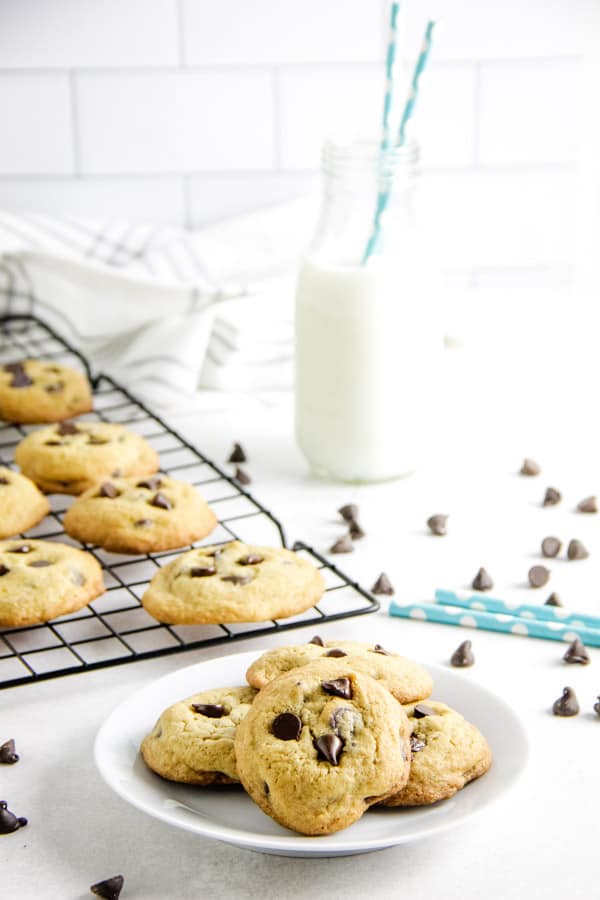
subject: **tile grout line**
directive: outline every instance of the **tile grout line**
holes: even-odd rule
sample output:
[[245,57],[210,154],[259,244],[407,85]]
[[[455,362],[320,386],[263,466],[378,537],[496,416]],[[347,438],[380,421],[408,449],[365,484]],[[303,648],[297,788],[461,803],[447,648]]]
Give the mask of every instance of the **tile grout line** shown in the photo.
[[281,97],[280,68],[275,65],[272,70],[271,84],[272,86],[272,101],[273,105],[272,112],[273,144],[273,165],[272,170],[278,173],[282,170],[282,142],[281,119]]
[[79,137],[80,133],[79,122],[79,112],[77,99],[76,80],[76,74],[75,70],[69,70],[68,75],[70,116],[71,122],[71,139],[73,159],[73,173],[76,178],[81,178],[82,174],[81,169],[81,151]]

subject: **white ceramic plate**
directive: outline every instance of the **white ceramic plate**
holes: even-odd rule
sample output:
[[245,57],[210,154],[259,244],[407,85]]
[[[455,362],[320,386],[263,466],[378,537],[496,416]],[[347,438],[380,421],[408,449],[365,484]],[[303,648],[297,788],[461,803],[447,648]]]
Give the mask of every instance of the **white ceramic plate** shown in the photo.
[[439,666],[427,665],[436,683],[433,699],[438,698],[458,710],[481,729],[491,746],[495,760],[489,772],[450,799],[427,807],[400,810],[386,809],[371,810],[350,827],[330,836],[310,837],[302,836],[281,827],[260,810],[241,789],[216,790],[176,784],[162,779],[147,769],[138,751],[140,743],[165,707],[193,693],[215,687],[245,683],[245,671],[258,654],[250,652],[210,660],[181,669],[147,685],[118,706],[103,724],[96,739],[95,756],[100,773],[111,788],[132,805],[164,822],[204,836],[262,852],[289,856],[326,857],[368,852],[421,838],[457,825],[495,800],[514,784],[524,769],[528,753],[527,739],[523,725],[509,706],[497,696],[472,681],[472,673],[459,673]]

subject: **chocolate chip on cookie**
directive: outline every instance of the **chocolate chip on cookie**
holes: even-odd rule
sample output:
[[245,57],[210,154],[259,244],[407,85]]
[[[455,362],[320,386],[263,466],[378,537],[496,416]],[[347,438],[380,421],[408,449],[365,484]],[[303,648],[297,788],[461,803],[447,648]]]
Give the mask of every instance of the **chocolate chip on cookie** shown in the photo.
[[194,712],[210,718],[222,718],[227,712],[225,708],[222,704],[199,704],[195,703],[190,705]]
[[302,723],[299,717],[292,713],[280,713],[273,721],[272,728],[272,733],[281,740],[286,741],[299,739],[302,729]]
[[10,739],[2,744],[0,747],[0,764],[11,765],[17,763],[20,757],[15,751],[15,743],[14,739]]
[[388,656],[394,655],[390,653],[390,652],[383,648],[383,646],[378,643],[374,645],[372,653],[373,652],[381,655]]
[[119,492],[115,485],[110,482],[105,482],[100,485],[98,492],[98,496],[101,497],[113,499],[119,496]]
[[334,648],[327,651],[324,655],[326,657],[339,658],[347,656],[346,652],[339,648]]
[[557,716],[568,717],[574,716],[578,714],[580,709],[575,692],[571,687],[565,687],[563,690],[562,696],[555,701],[552,708],[553,714]]
[[308,643],[323,647],[325,646],[323,641],[321,637],[317,635],[315,635]]
[[237,561],[239,565],[247,566],[248,565],[257,565],[263,562],[264,558],[258,554],[249,554],[246,556],[241,558]]
[[56,433],[62,436],[79,434],[80,430],[74,423],[70,422],[61,422],[56,429]]
[[209,577],[215,575],[217,570],[213,567],[192,567],[189,572],[191,577]]
[[148,501],[150,505],[166,510],[172,509],[172,504],[170,500],[161,492],[157,492],[152,499]]
[[315,739],[314,745],[317,750],[319,757],[328,762],[334,766],[338,766],[344,746],[343,741],[335,734],[325,734]]
[[124,876],[118,875],[96,883],[90,886],[90,891],[104,900],[119,900],[120,895],[124,884]]
[[135,484],[139,488],[144,488],[155,491],[163,485],[163,480],[160,475],[156,475],[149,478],[140,481]]
[[345,699],[352,699],[352,685],[350,679],[347,677],[341,677],[327,681],[323,681],[321,686],[325,693],[334,696],[338,696]]
[[419,703],[414,706],[414,710],[413,714],[414,718],[419,719],[428,716],[436,715],[436,711],[430,706],[424,703]]
[[251,583],[255,579],[250,575],[243,575],[231,574],[233,575],[221,576],[221,581],[230,583],[236,586],[244,586]]

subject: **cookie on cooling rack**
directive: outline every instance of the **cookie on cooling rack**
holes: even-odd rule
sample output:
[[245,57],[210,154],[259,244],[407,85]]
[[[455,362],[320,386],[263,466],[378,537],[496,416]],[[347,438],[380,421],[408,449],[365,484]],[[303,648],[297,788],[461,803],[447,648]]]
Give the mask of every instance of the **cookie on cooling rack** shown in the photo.
[[246,674],[248,683],[259,690],[282,674],[320,659],[342,657],[348,667],[371,676],[383,684],[402,704],[428,697],[433,689],[433,681],[428,672],[417,663],[389,651],[378,644],[370,644],[354,641],[322,641],[318,636],[308,643],[279,647],[266,652],[251,665]]
[[137,553],[156,552],[186,546],[209,535],[217,523],[216,516],[194,486],[162,474],[144,477],[114,478],[102,482],[77,498],[66,513],[63,522],[66,532],[81,542],[95,544],[116,553]]
[[159,621],[171,624],[197,624],[265,621],[295,615],[313,606],[323,594],[325,584],[320,572],[307,560],[290,550],[246,544],[236,540],[224,545],[201,547],[184,553],[158,571],[141,599],[145,609]]
[[257,692],[247,686],[214,689],[195,694],[169,707],[162,713],[153,729],[144,739],[140,748],[143,759],[150,769],[164,778],[172,781],[204,786],[239,783],[234,752],[234,738],[237,726],[247,713]]
[[78,610],[105,591],[101,567],[95,558],[84,551],[57,542],[36,540],[10,540],[0,542],[0,626],[15,627],[41,623]]
[[4,538],[24,532],[36,525],[48,514],[50,507],[47,499],[30,479],[8,468],[0,466],[0,538]]
[[373,804],[400,790],[408,782],[410,762],[410,726],[403,708],[385,688],[368,675],[354,670],[345,659],[324,659],[277,678],[259,692],[246,716],[238,726],[235,738],[237,771],[244,787],[261,809],[282,825],[308,835],[330,834],[351,825]]
[[85,423],[65,422],[34,431],[19,443],[15,452],[15,460],[24,474],[30,478],[43,490],[48,493],[79,494],[109,477],[142,476],[155,473],[159,466],[158,456],[142,437],[126,429],[123,425],[103,422]]
[[90,411],[93,407],[91,389],[86,376],[81,372],[66,366],[55,363],[32,359],[26,359],[18,362],[8,363],[0,366],[0,418],[10,422],[21,423],[34,423],[57,422]]
[[442,703],[428,700],[427,703],[419,703],[404,707],[412,727],[411,741],[412,761],[409,779],[404,789],[382,802],[384,806],[402,807],[426,805],[451,797],[468,783],[486,773],[492,764],[492,754],[486,740],[476,727],[464,719],[459,713]]

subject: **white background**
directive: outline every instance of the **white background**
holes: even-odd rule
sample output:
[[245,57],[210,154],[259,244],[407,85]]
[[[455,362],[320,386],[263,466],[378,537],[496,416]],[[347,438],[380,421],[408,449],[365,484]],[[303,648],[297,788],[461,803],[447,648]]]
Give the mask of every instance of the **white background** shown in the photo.
[[[381,0],[113,0],[4,0],[0,7],[0,208],[161,222],[195,226],[235,213],[293,197],[315,188],[321,139],[340,125],[376,129],[380,114],[387,3]],[[467,286],[565,284],[574,272],[578,202],[590,194],[589,173],[579,168],[587,122],[595,116],[588,92],[585,54],[592,58],[598,0],[456,0],[423,4],[412,0],[412,8],[443,8],[430,68],[420,98],[415,133],[422,143],[425,172],[422,195],[432,249],[454,281]],[[416,25],[406,43],[414,56],[420,41]]]

